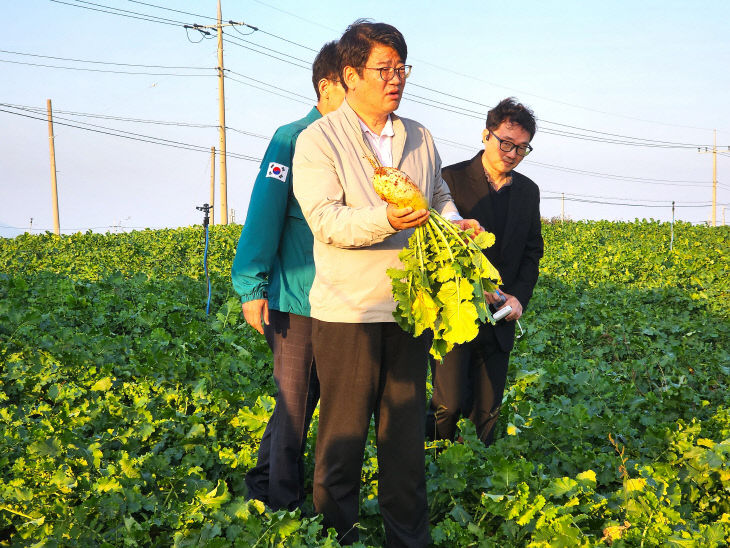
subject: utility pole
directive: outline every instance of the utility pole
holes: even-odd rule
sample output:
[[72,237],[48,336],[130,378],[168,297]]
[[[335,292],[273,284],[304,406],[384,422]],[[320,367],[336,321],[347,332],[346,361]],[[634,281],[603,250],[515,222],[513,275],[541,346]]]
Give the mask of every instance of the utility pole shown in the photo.
[[217,24],[218,46],[219,98],[220,149],[221,153],[220,158],[220,170],[221,190],[220,194],[221,208],[222,213],[220,222],[224,225],[228,225],[227,206],[227,187],[226,142],[225,109],[224,78],[223,50],[222,33],[222,20],[221,1],[218,0],[217,7]]
[[717,130],[713,130],[712,153],[712,226],[717,226]]
[[217,7],[217,21],[216,25],[205,26],[196,24],[192,25],[183,25],[187,29],[195,29],[207,36],[210,34],[204,29],[214,29],[217,31],[218,47],[218,61],[219,97],[219,128],[220,170],[220,184],[221,190],[220,194],[221,210],[221,215],[220,224],[227,225],[228,221],[227,191],[226,142],[225,107],[224,78],[223,45],[223,26],[247,25],[245,23],[230,21],[226,24],[222,24],[222,18],[221,1],[218,0]]
[[49,135],[50,161],[51,173],[52,204],[54,223],[54,232],[56,235],[60,235],[60,228],[58,202],[57,182],[57,178],[55,158],[55,150],[53,126],[52,111],[52,104],[50,98],[47,101],[47,111]]
[[561,202],[561,223],[565,222],[564,221],[564,209],[565,195],[566,194],[562,193]]
[[713,176],[712,199],[712,206],[710,222],[712,226],[717,226],[716,217],[716,207],[717,201],[716,197],[717,191],[717,140],[716,136],[717,132],[718,131],[714,130],[714,138],[712,150],[708,150],[705,146],[705,150],[700,152],[713,154]]
[[210,191],[210,197],[209,201],[210,211],[210,224],[213,225],[215,224],[214,217],[214,207],[215,185],[215,147],[211,147],[211,168]]

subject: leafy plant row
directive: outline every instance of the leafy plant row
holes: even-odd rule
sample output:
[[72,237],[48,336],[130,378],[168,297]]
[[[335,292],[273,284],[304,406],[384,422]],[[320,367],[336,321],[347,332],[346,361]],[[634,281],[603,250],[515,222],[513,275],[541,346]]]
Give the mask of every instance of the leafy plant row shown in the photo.
[[[240,227],[216,227],[211,232],[210,266],[214,277],[214,314],[206,318],[202,228],[112,235],[30,236],[0,241],[0,546],[337,546],[308,503],[304,513],[274,512],[245,497],[244,472],[255,462],[257,446],[273,404],[268,350],[262,338],[244,324],[227,277]],[[669,251],[669,225],[651,222],[619,223],[545,224],[546,252],[541,277],[515,349],[497,442],[486,450],[476,438],[469,422],[461,422],[463,443],[438,442],[427,446],[427,471],[432,539],[437,546],[724,546],[730,541],[730,410],[726,403],[730,377],[728,289],[728,230],[676,224],[673,249]],[[367,444],[361,489],[361,537],[365,545],[383,545],[377,506],[377,461],[373,439]],[[316,421],[309,440],[306,464],[311,477]]]

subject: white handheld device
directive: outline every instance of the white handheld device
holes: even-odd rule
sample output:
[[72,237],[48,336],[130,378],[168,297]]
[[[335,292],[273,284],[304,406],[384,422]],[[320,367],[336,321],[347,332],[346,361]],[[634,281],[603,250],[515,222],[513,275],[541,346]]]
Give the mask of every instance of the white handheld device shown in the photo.
[[497,311],[493,314],[493,320],[498,321],[502,319],[509,314],[512,310],[511,306],[507,305]]

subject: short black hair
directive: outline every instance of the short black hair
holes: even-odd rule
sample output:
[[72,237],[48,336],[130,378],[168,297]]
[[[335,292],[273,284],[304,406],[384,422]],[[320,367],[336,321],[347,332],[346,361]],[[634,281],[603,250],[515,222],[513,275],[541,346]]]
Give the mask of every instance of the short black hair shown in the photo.
[[518,124],[530,134],[530,140],[534,137],[537,129],[534,114],[532,110],[516,100],[513,96],[504,99],[496,106],[489,110],[486,121],[486,127],[491,131],[496,130],[503,122],[507,121],[513,124]]
[[339,72],[342,85],[347,90],[343,74],[345,67],[350,66],[355,68],[360,76],[374,46],[381,45],[391,47],[398,53],[403,63],[407,59],[407,47],[404,37],[398,29],[391,25],[384,23],[376,23],[366,19],[358,19],[350,25],[340,39],[337,47],[339,56]]
[[321,48],[314,61],[312,67],[312,81],[318,101],[320,99],[319,84],[320,80],[325,79],[335,82],[339,82],[339,61],[336,41],[332,41],[327,43]]

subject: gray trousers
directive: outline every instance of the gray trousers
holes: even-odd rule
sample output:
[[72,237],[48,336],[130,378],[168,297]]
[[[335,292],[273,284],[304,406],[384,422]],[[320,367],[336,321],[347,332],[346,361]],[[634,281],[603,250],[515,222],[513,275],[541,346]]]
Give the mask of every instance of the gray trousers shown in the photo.
[[313,324],[313,343],[321,389],[320,409],[313,491],[315,509],[324,516],[324,526],[336,528],[341,544],[349,544],[358,540],[358,532],[353,527],[358,520],[362,463],[371,417],[375,418],[378,464],[378,500],[389,547],[426,547],[430,541],[426,491],[423,411],[425,407],[426,347],[423,338],[416,339],[403,331],[394,323],[338,323],[324,322],[314,319]]
[[319,384],[312,350],[311,335],[312,318],[270,310],[269,315],[270,324],[264,326],[265,335],[274,357],[273,373],[277,388],[275,408],[267,424],[258,452],[257,465],[247,473],[245,480],[248,490],[248,498],[260,499],[273,509],[293,509],[300,506],[305,499],[303,458],[306,445],[307,434],[313,413],[319,398]]

